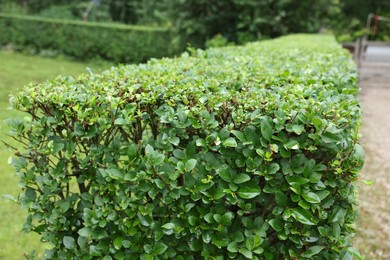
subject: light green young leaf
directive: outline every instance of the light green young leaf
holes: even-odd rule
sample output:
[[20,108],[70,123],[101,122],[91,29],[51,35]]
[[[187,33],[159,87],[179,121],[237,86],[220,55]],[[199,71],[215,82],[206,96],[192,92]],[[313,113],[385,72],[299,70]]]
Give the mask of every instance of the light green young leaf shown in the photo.
[[225,139],[222,144],[225,147],[237,147],[237,143],[235,139],[232,137],[228,137],[230,138]]

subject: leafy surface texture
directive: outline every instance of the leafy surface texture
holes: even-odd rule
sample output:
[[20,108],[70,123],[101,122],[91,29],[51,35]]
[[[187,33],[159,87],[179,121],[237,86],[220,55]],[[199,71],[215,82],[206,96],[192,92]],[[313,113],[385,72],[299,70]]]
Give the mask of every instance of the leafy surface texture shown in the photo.
[[25,119],[9,119],[12,134],[20,143],[11,161],[18,173],[23,191],[17,201],[30,212],[23,229],[39,233],[49,247],[45,254],[47,259],[351,259],[354,251],[350,239],[353,234],[356,217],[357,193],[356,181],[363,164],[364,151],[359,144],[360,107],[356,95],[358,91],[355,67],[349,54],[336,43],[331,35],[291,35],[272,40],[252,43],[242,46],[189,51],[174,59],[152,60],[145,64],[122,66],[97,74],[82,75],[78,78],[60,77],[35,85],[30,85],[11,97],[13,107],[26,113]]

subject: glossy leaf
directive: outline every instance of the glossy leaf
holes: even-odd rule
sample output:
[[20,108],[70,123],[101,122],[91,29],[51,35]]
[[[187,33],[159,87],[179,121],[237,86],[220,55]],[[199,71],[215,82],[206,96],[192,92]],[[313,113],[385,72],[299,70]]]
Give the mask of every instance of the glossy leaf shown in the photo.
[[293,209],[292,210],[292,216],[298,221],[306,225],[314,225],[316,224],[314,219],[312,215],[306,210],[301,208],[295,208]]
[[260,193],[260,189],[258,188],[247,187],[243,187],[238,190],[238,194],[241,198],[246,199],[251,199],[259,195]]
[[310,258],[316,255],[322,251],[325,247],[326,246],[313,246],[309,248],[302,254],[302,257],[305,257]]

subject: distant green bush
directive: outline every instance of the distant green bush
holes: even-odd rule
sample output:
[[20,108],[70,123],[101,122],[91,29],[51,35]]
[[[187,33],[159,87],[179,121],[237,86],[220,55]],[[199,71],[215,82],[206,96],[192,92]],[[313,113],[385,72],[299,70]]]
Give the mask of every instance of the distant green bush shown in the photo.
[[134,63],[143,62],[151,58],[159,58],[167,56],[171,56],[176,53],[180,52],[180,43],[174,35],[168,29],[156,27],[136,26],[132,26],[117,24],[84,22],[80,21],[62,20],[58,20],[40,17],[0,14],[0,46],[10,44],[17,50],[21,51],[26,50],[37,52],[44,50],[50,50],[83,60],[99,58],[116,62],[127,63]]
[[26,87],[11,99],[14,107],[29,114],[25,120],[9,120],[12,133],[22,146],[12,159],[24,191],[17,200],[30,212],[23,229],[39,233],[52,248],[45,253],[47,259],[140,259],[348,259],[359,255],[350,242],[356,217],[357,191],[356,181],[363,162],[364,151],[358,143],[361,114],[357,98],[356,69],[349,55],[330,36],[296,35],[240,47],[213,48],[186,53],[175,59],[152,60],[145,64],[118,67],[98,75],[83,75],[76,79],[65,77]]

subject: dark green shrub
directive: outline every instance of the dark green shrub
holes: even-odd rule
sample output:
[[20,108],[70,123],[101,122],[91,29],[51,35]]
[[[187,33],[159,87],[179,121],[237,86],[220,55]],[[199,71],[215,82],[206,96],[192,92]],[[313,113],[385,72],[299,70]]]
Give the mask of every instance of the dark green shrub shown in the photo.
[[134,63],[143,62],[151,58],[158,58],[166,56],[171,56],[180,51],[180,44],[170,31],[164,28],[140,26],[130,26],[118,24],[113,24],[86,22],[67,20],[60,20],[38,17],[0,14],[0,45],[12,44],[16,50],[32,50],[38,52],[42,50],[54,50],[60,53],[74,57],[78,59],[87,59],[100,58],[116,62],[129,63]]
[[15,108],[30,114],[26,120],[9,120],[13,133],[23,148],[17,150],[12,161],[20,177],[24,192],[18,200],[30,212],[24,228],[38,233],[53,248],[45,253],[49,259],[79,258],[122,259],[221,259],[225,258],[248,259],[349,259],[358,252],[351,246],[350,238],[354,232],[357,198],[355,182],[363,163],[363,151],[358,142],[358,130],[361,114],[357,99],[356,71],[348,53],[340,48],[330,36],[296,35],[240,47],[216,48],[184,55],[175,59],[152,60],[146,64],[119,67],[98,75],[83,75],[76,79],[65,77],[26,87],[11,99]]

